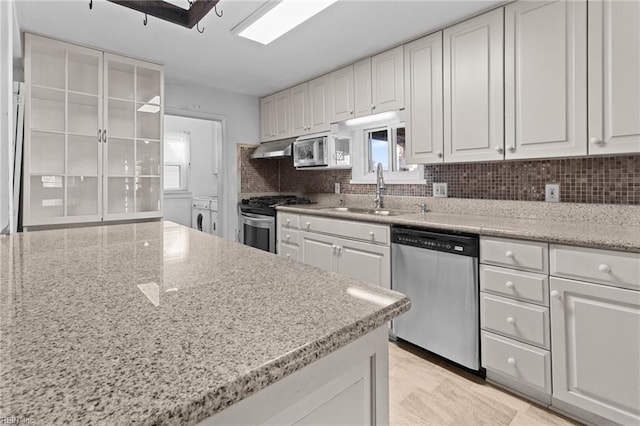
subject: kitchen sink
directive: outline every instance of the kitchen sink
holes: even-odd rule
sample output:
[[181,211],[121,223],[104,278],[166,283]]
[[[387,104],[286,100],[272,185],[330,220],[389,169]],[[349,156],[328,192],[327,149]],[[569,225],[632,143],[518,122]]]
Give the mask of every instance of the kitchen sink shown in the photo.
[[374,215],[385,216],[395,216],[400,215],[408,213],[404,211],[397,211],[385,209],[373,209],[354,207],[329,207],[322,210],[331,210],[339,212],[346,212],[353,213]]

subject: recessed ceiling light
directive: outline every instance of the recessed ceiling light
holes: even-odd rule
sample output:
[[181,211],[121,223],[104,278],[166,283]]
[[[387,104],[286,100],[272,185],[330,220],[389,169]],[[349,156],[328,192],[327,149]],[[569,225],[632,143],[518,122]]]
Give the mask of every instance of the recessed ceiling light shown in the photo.
[[339,0],[273,0],[267,2],[242,22],[232,29],[232,33],[247,38],[265,45],[270,43],[292,29],[328,7]]

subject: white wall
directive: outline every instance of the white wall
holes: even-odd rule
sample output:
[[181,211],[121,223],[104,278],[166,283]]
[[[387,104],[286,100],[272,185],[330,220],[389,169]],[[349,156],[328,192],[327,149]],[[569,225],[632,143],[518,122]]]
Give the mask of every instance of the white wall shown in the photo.
[[13,45],[14,19],[13,0],[0,1],[0,232],[5,234],[9,231],[12,206],[12,179],[13,169],[12,165],[13,157],[13,123],[14,119],[13,108]]
[[237,209],[238,178],[237,173],[237,144],[248,143],[255,144],[259,142],[259,98],[181,81],[172,80],[167,76],[165,86],[165,113],[189,117],[221,120],[223,124],[222,147],[222,154],[219,166],[218,196],[221,197],[223,206],[221,211],[223,236],[228,239],[235,239],[238,226]]

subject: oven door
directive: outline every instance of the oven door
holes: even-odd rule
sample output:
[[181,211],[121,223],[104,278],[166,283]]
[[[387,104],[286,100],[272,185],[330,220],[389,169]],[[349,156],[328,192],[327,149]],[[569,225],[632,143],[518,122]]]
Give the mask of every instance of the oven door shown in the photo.
[[251,246],[268,252],[275,253],[275,217],[253,214],[254,213],[240,212],[240,240],[243,244]]

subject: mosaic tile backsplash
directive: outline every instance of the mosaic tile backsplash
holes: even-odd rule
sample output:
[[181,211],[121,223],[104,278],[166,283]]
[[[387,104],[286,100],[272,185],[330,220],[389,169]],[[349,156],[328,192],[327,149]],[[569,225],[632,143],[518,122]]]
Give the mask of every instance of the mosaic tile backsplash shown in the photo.
[[[604,157],[560,159],[429,165],[425,166],[426,184],[398,185],[387,185],[386,195],[411,196],[432,196],[432,182],[448,182],[448,197],[457,198],[534,201],[544,201],[546,183],[555,183],[560,185],[561,202],[640,205],[640,155]],[[279,192],[302,193],[333,193],[335,183],[339,181],[343,194],[373,194],[375,185],[353,185],[349,183],[351,176],[351,170],[295,170],[290,159],[271,160],[249,159],[253,148],[242,146],[240,155],[241,181],[241,193]]]

